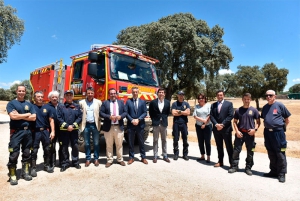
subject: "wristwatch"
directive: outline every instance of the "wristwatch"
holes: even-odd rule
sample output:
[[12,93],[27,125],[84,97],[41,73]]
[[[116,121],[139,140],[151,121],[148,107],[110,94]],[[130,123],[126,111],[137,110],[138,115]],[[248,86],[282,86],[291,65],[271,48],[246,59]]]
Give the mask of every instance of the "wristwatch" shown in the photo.
[[178,114],[181,114],[181,111],[179,111]]
[[258,129],[255,129],[256,132]]

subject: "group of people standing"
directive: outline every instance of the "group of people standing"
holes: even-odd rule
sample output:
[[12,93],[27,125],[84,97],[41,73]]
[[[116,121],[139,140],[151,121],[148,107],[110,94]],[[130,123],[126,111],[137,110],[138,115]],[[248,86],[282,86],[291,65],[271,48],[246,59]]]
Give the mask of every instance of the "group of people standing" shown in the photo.
[[[245,173],[250,176],[252,175],[251,169],[254,164],[253,158],[256,144],[255,141],[255,133],[261,125],[260,118],[264,119],[264,134],[265,144],[270,162],[270,172],[262,175],[266,177],[277,177],[280,182],[285,183],[285,175],[287,172],[287,165],[285,152],[287,144],[285,133],[286,126],[288,126],[290,113],[282,103],[276,101],[276,96],[275,91],[271,90],[267,91],[265,96],[268,103],[263,107],[260,115],[257,109],[251,106],[250,107],[251,97],[251,93],[245,93],[242,97],[243,105],[234,111],[233,104],[229,101],[224,100],[225,92],[219,89],[216,93],[217,102],[212,104],[206,103],[206,98],[204,94],[199,94],[198,99],[199,105],[196,106],[193,116],[196,120],[196,129],[201,156],[197,161],[205,160],[205,149],[207,156],[206,162],[210,162],[211,147],[210,143],[211,137],[211,133],[213,133],[217,148],[218,156],[218,161],[213,167],[222,167],[224,164],[224,151],[223,144],[225,144],[228,156],[230,167],[227,173],[233,173],[238,171],[239,157],[243,144],[246,144],[247,153],[245,169]],[[232,145],[232,133],[234,127],[235,135],[234,143]],[[232,126],[232,118],[233,120],[233,129]]]
[[[34,104],[25,101],[26,87],[21,85],[17,89],[17,98],[9,102],[7,106],[7,111],[11,119],[10,124],[9,161],[7,165],[9,170],[9,180],[11,185],[18,185],[16,170],[20,147],[22,147],[22,178],[28,181],[37,176],[36,160],[40,142],[42,142],[44,154],[44,170],[49,173],[53,172],[56,165],[56,142],[60,142],[58,151],[60,171],[63,172],[71,166],[80,169],[78,143],[78,128],[82,131],[85,143],[85,153],[86,157],[85,168],[92,163],[97,167],[99,166],[99,140],[101,125],[101,117],[104,121],[102,127],[106,143],[106,153],[107,161],[104,167],[109,168],[113,163],[113,148],[116,144],[117,163],[122,166],[126,166],[123,157],[124,119],[127,118],[127,126],[129,150],[129,160],[126,164],[130,165],[135,161],[134,143],[137,138],[142,163],[147,164],[144,142],[145,119],[147,112],[146,102],[138,97],[139,91],[137,87],[132,87],[132,98],[125,102],[117,99],[117,91],[113,88],[108,90],[109,99],[103,102],[94,98],[94,91],[92,87],[87,88],[86,99],[82,100],[78,104],[73,101],[74,93],[71,89],[64,92],[65,103],[58,103],[59,94],[56,90],[49,93],[49,103],[43,104],[44,92],[38,91],[34,93]],[[221,90],[216,93],[218,101],[210,105],[205,95],[201,93],[197,96],[199,105],[196,105],[193,115],[196,121],[196,130],[201,157],[197,161],[205,160],[210,164],[211,146],[211,135],[213,131],[218,151],[218,161],[213,167],[220,167],[224,165],[223,160],[224,156],[223,141],[225,142],[230,165],[229,174],[238,171],[239,156],[244,142],[246,143],[247,153],[245,173],[252,176],[251,168],[254,164],[253,159],[255,133],[260,125],[260,116],[257,110],[250,106],[251,94],[247,93],[242,96],[243,106],[233,111],[233,106],[231,102],[224,100],[225,93]],[[158,140],[161,135],[162,158],[165,162],[170,163],[167,152],[167,137],[168,117],[172,112],[173,118],[172,132],[173,140],[173,159],[178,161],[179,153],[179,143],[180,133],[183,143],[182,158],[188,162],[188,117],[191,113],[189,103],[184,100],[184,91],[177,92],[177,100],[171,104],[169,100],[165,99],[165,89],[160,88],[157,93],[158,98],[150,102],[149,112],[153,128],[153,163],[157,163],[159,158],[158,153]],[[285,135],[283,128],[288,124],[290,114],[283,104],[275,101],[275,92],[270,90],[265,94],[268,102],[263,108],[261,116],[264,120],[265,128],[264,133],[266,146],[270,160],[270,172],[263,175],[267,177],[278,177],[280,182],[285,182],[286,166],[285,150],[286,146]],[[234,123],[235,134],[234,147],[232,144],[232,118]],[[93,143],[93,159],[91,155],[91,136]],[[72,149],[70,162],[69,143]]]

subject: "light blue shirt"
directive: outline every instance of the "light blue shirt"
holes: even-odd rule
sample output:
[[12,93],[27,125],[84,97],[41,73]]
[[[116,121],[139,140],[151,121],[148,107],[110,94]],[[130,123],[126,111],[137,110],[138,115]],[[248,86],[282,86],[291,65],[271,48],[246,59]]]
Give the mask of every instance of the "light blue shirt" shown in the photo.
[[[208,103],[207,103],[201,107],[198,103],[198,105],[196,105],[193,115],[194,116],[200,117],[202,119],[206,119],[207,117],[210,113],[211,105]],[[204,123],[203,122],[196,120],[196,124],[200,126]],[[208,125],[212,124],[210,120],[206,125]]]
[[94,107],[93,100],[90,102],[86,99],[87,108],[86,109],[87,112],[86,117],[86,122],[90,123],[94,123],[95,122],[94,115]]

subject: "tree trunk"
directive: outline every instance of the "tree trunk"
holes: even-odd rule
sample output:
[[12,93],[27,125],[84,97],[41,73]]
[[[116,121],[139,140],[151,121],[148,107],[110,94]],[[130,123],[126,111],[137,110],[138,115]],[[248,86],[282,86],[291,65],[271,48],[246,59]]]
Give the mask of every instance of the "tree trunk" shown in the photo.
[[257,110],[259,110],[259,99],[257,98],[255,99],[256,105]]

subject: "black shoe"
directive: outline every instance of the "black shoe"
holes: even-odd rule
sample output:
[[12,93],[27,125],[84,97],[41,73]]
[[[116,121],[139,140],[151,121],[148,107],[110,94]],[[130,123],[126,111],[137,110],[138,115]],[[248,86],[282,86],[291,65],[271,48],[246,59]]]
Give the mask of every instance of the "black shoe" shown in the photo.
[[265,177],[276,178],[278,175],[276,173],[270,172],[268,173],[264,173],[263,176]]
[[187,161],[189,160],[188,156],[184,155],[186,156],[183,156],[183,159]]
[[284,183],[285,181],[285,175],[279,175],[278,178],[279,182]]
[[77,164],[73,166],[77,169],[81,169],[81,166],[78,164]]
[[251,169],[245,169],[245,173],[250,176],[252,176],[252,172]]
[[178,155],[174,155],[173,159],[176,160],[178,160]]
[[197,163],[198,162],[205,160],[205,158],[200,158],[196,159]]
[[60,172],[64,172],[67,168],[67,166],[61,166]]
[[238,171],[238,169],[234,167],[233,167],[229,169],[228,172],[229,173],[233,173]]

